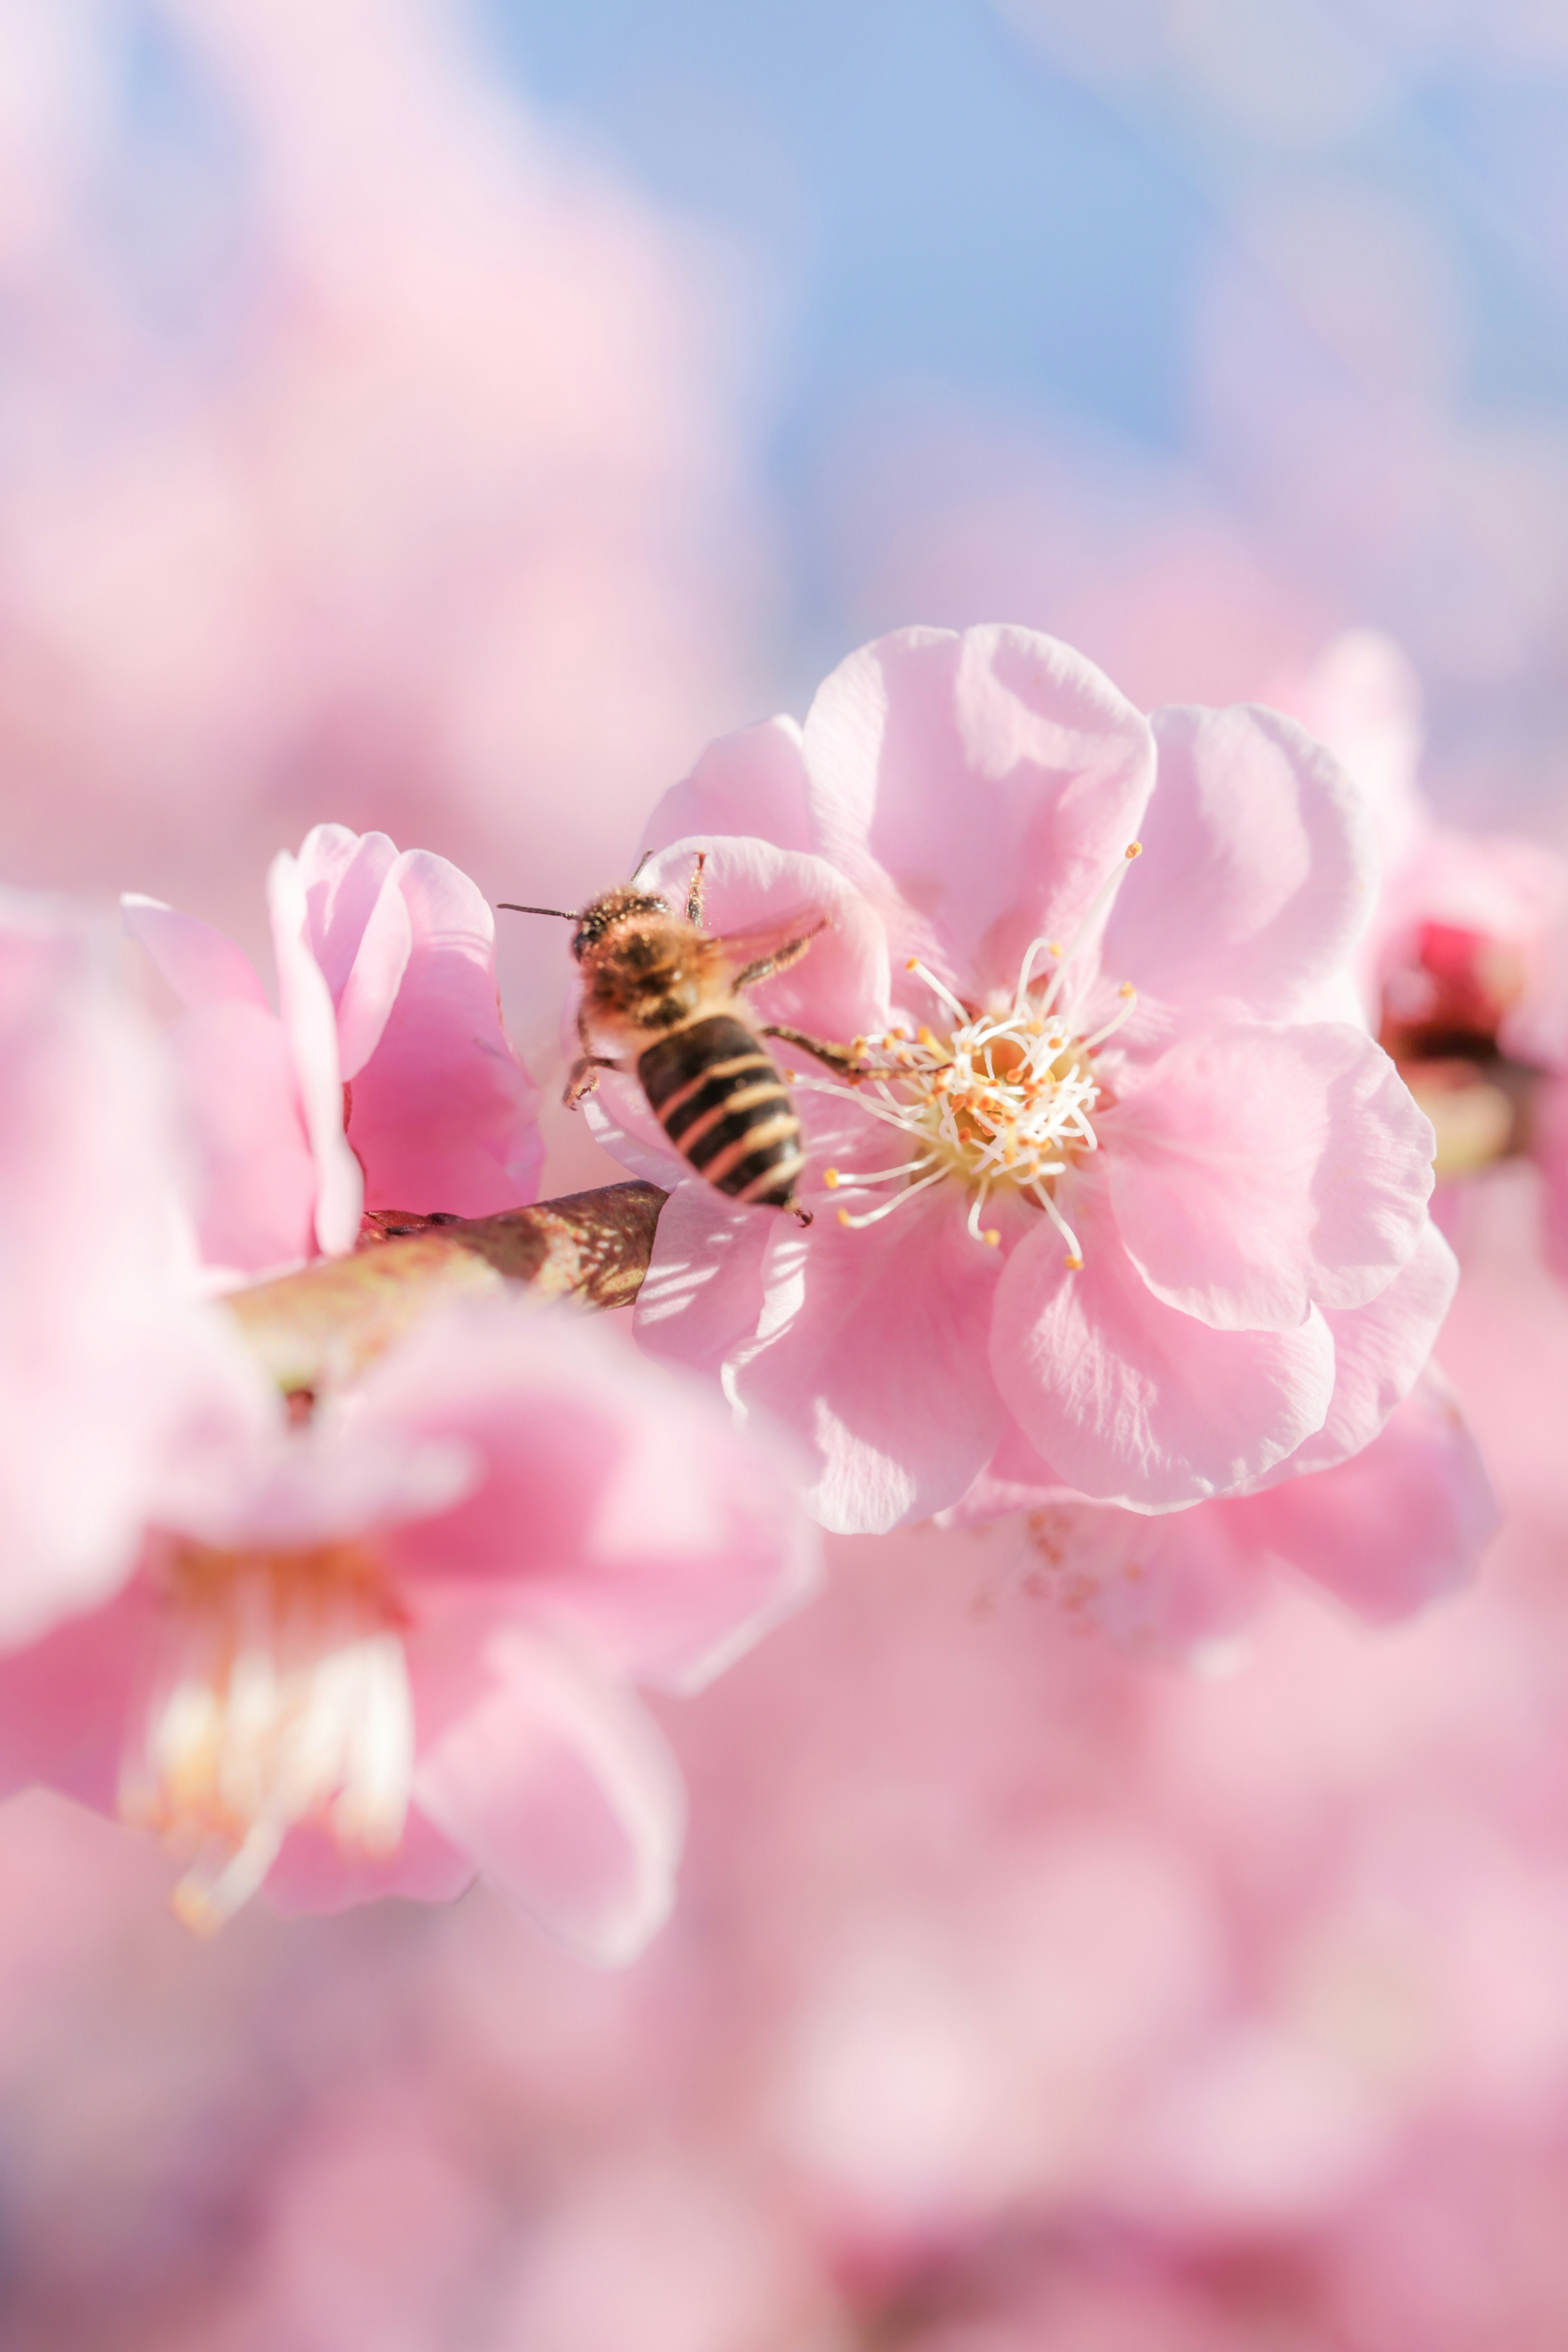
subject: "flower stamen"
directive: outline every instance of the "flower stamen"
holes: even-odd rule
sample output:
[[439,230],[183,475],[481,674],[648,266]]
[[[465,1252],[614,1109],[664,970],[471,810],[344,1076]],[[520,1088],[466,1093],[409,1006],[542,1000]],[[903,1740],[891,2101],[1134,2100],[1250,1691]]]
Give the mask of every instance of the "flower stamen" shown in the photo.
[[291,1551],[227,1553],[190,1543],[172,1547],[163,1564],[163,1633],[147,1704],[122,1760],[119,1807],[124,1818],[157,1831],[190,1864],[173,1898],[180,1916],[203,1933],[216,1929],[258,1889],[295,1825],[319,1820],[343,1847],[374,1856],[394,1852],[402,1836],[413,1777],[414,1717],[404,1645],[375,1557],[366,1547],[342,1542]]
[[[967,1005],[915,955],[905,963],[953,1018],[945,1038],[926,1024],[890,1026],[877,1044],[878,1060],[858,1078],[857,1099],[873,1118],[900,1130],[916,1148],[915,1157],[883,1170],[857,1173],[829,1168],[824,1179],[828,1188],[899,1183],[894,1197],[858,1214],[840,1208],[839,1223],[856,1229],[873,1223],[951,1175],[971,1191],[965,1227],[978,1244],[999,1246],[1000,1229],[981,1223],[988,1199],[998,1187],[1044,1206],[1067,1244],[1069,1269],[1084,1263],[1077,1236],[1054,1202],[1055,1181],[1068,1172],[1073,1158],[1100,1148],[1093,1118],[1105,1089],[1092,1058],[1131,1016],[1138,998],[1131,982],[1122,983],[1116,1013],[1086,1037],[1058,996],[1142,845],[1133,842],[1099,888],[1067,943],[1039,937],[1027,947],[1012,999],[981,1008]],[[1055,967],[1041,994],[1029,993],[1041,952],[1048,952]],[[842,1081],[822,1078],[801,1082],[808,1090],[844,1095]],[[1093,963],[1086,968],[1078,1003],[1096,985]]]

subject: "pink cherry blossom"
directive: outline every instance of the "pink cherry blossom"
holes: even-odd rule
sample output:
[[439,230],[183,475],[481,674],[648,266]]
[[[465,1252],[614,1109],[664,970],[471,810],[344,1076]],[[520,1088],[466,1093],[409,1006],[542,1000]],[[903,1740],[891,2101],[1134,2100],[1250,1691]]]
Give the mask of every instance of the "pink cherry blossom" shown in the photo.
[[174,1034],[199,1163],[198,1223],[204,1257],[212,1266],[252,1273],[314,1253],[352,1249],[364,1208],[479,1215],[533,1200],[542,1156],[532,1086],[504,1034],[497,997],[493,914],[473,884],[447,861],[425,851],[399,852],[386,836],[323,824],[273,864],[267,887],[279,994],[275,1016],[255,969],[238,948],[202,921],[140,897],[124,900],[125,919],[185,1008]]
[[1248,1487],[1293,1459],[1325,1428],[1357,1318],[1399,1324],[1403,1385],[1383,1396],[1357,1442],[1364,1444],[1421,1369],[1447,1300],[1442,1282],[1402,1282],[1426,1238],[1432,1133],[1384,1052],[1346,1018],[1349,960],[1372,901],[1373,852],[1353,791],[1329,756],[1291,723],[1262,710],[1137,712],[1081,656],[1024,629],[906,630],[855,655],[820,689],[803,732],[780,720],[719,743],[655,817],[653,885],[674,897],[706,850],[709,920],[720,932],[826,913],[832,928],[753,1000],[764,1018],[860,1046],[875,1076],[854,1087],[788,1048],[810,1158],[800,1192],[817,1215],[814,1229],[728,1202],[675,1159],[629,1078],[606,1081],[600,1129],[626,1162],[673,1187],[637,1319],[647,1345],[719,1370],[732,1396],[791,1423],[816,1452],[815,1508],[831,1528],[882,1529],[956,1504],[999,1447],[1019,1436],[1079,1494],[1136,1510],[1165,1510]]
[[187,1864],[176,1905],[195,1926],[216,1927],[264,1884],[285,1906],[330,1909],[386,1891],[431,1899],[453,1895],[478,1872],[584,1953],[617,1961],[637,1950],[666,1916],[683,1830],[680,1778],[631,1683],[693,1689],[810,1588],[816,1556],[785,1453],[734,1425],[704,1387],[653,1369],[607,1328],[506,1299],[479,1302],[431,1322],[305,1432],[285,1431],[280,1402],[219,1489],[153,1524],[135,1574],[115,1595],[0,1662],[0,1776],[11,1789],[36,1780],[161,1832]]

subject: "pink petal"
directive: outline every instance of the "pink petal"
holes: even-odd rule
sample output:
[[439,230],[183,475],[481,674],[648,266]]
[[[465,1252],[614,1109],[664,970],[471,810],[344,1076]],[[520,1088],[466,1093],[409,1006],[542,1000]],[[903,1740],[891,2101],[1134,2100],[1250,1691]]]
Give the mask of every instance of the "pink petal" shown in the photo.
[[1218,1328],[1288,1328],[1300,1322],[1312,1304],[1342,1308],[1365,1304],[1408,1259],[1426,1227],[1435,1145],[1431,1129],[1385,1053],[1353,1027],[1323,1024],[1276,1029],[1226,1028],[1184,1040],[1159,1058],[1100,1127],[1112,1203],[1126,1250],[1155,1296]]
[[1293,1452],[1324,1421],[1333,1385],[1333,1341],[1319,1309],[1293,1330],[1222,1331],[1167,1306],[1147,1287],[1121,1244],[1101,1174],[1079,1177],[1062,1197],[1086,1260],[1077,1273],[1066,1269],[1061,1237],[1045,1221],[1010,1256],[998,1286],[990,1355],[997,1386],[1026,1434],[1072,1486],[1091,1497],[1159,1511],[1229,1492]]
[[263,983],[249,959],[235,942],[208,924],[141,894],[126,893],[121,898],[123,928],[146,951],[164,980],[187,1008],[195,1009],[235,1000],[267,1013],[269,1009]]
[[1358,793],[1331,755],[1294,723],[1271,711],[1239,706],[1220,711],[1168,708],[1153,714],[1159,775],[1142,828],[1143,856],[1110,911],[1102,962],[1117,982],[1131,981],[1141,994],[1132,1036],[1159,1034],[1177,1008],[1205,1004],[1212,1017],[1277,1019],[1314,1008],[1318,993],[1345,964],[1370,913],[1376,885],[1376,845]]
[[1363,1307],[1326,1315],[1335,1349],[1334,1392],[1322,1427],[1306,1439],[1292,1455],[1265,1475],[1262,1485],[1271,1486],[1343,1461],[1369,1445],[1426,1368],[1458,1286],[1458,1268],[1453,1252],[1436,1227],[1429,1223],[1409,1262],[1377,1297]]
[[189,1271],[179,1251],[178,1163],[168,1118],[167,1071],[154,1034],[110,978],[113,940],[47,902],[0,892],[0,1293],[5,1298],[6,1344],[0,1357],[0,1640],[26,1642],[63,1614],[104,1600],[134,1568],[145,1523],[184,1465],[188,1433],[235,1412],[245,1425],[266,1385],[226,1342],[227,1320],[188,1296]]
[[779,716],[720,739],[706,750],[689,778],[665,793],[642,835],[645,845],[659,849],[677,840],[703,840],[711,836],[759,836],[782,848],[810,852],[815,846],[808,804],[808,787],[799,725],[788,716]]
[[392,893],[405,908],[409,949],[369,1059],[353,1078],[349,1136],[365,1171],[365,1204],[479,1217],[535,1199],[543,1150],[536,1122],[537,1093],[505,1034],[496,990],[494,915],[474,884],[446,859],[417,850],[401,856],[364,929],[359,957],[344,987],[342,1018],[356,1003],[378,1006],[395,963],[387,949],[396,928],[381,911]]
[[498,1631],[488,1646],[489,1692],[420,1759],[416,1783],[420,1807],[451,1844],[468,1855],[490,1884],[582,1955],[610,1966],[634,1958],[668,1916],[684,1824],[684,1799],[675,1765],[651,1721],[630,1696],[596,1678],[555,1644],[510,1626]]
[[184,1097],[186,1123],[198,1160],[197,1230],[205,1264],[255,1274],[305,1257],[312,1249],[317,1173],[300,1108],[295,1073],[281,1024],[270,1012],[232,998],[191,1013],[169,1035]]
[[581,1099],[576,1108],[596,1142],[632,1177],[670,1192],[691,1178],[690,1166],[670,1146],[635,1075],[600,1071],[597,1087]]
[[987,1362],[988,1335],[1000,1255],[967,1234],[964,1197],[944,1184],[871,1228],[855,1232],[821,1214],[809,1234],[777,1233],[765,1265],[766,1306],[755,1340],[732,1360],[728,1384],[748,1408],[764,1408],[809,1446],[816,1461],[807,1506],[823,1526],[845,1533],[878,1533],[918,1520],[959,1500],[994,1451],[1006,1422]]
[[451,1509],[404,1524],[387,1540],[420,1608],[454,1591],[488,1595],[491,1606],[528,1610],[571,1628],[616,1670],[689,1687],[807,1593],[816,1574],[816,1545],[796,1501],[802,1465],[765,1432],[742,1430],[710,1383],[648,1363],[624,1330],[564,1313],[542,1314],[515,1300],[493,1300],[433,1319],[367,1378],[354,1409],[356,1438],[384,1437],[409,1447],[443,1440],[467,1448],[484,1466],[483,1485]]
[[1147,723],[1093,665],[1058,641],[1018,627],[987,626],[963,632],[908,628],[856,653],[821,688],[805,726],[805,750],[818,847],[887,914],[897,954],[929,953],[968,989],[1015,982],[1022,953],[1035,936],[1069,938],[1139,829],[1153,777],[1153,747]]
[[108,1813],[115,1810],[121,1755],[152,1633],[151,1607],[144,1584],[135,1581],[100,1606],[63,1622],[26,1646],[0,1653],[0,1797],[35,1784],[48,1786]]
[[267,889],[279,982],[281,1018],[296,1071],[304,1121],[317,1171],[316,1241],[325,1254],[345,1254],[356,1242],[364,1202],[362,1170],[343,1134],[342,1078],[339,1063],[335,1012],[328,986],[310,947],[303,877],[295,859],[281,852],[269,868]]
[[1432,1367],[1401,1404],[1378,1436],[1353,1458],[1313,1475],[1294,1478],[1258,1496],[1226,1507],[1244,1523],[1249,1538],[1317,1580],[1373,1623],[1393,1622],[1468,1581],[1500,1519],[1500,1507],[1479,1454],[1445,1377]]
[[659,1214],[650,1263],[636,1303],[633,1320],[639,1343],[647,1354],[716,1373],[729,1355],[754,1334],[763,1315],[764,1265],[773,1233],[772,1216],[733,1203],[703,1179],[689,1178],[677,1183]]
[[265,1895],[273,1908],[287,1915],[334,1913],[390,1895],[433,1904],[452,1901],[471,1884],[476,1874],[474,1861],[439,1832],[416,1805],[410,1807],[402,1841],[394,1853],[380,1858],[341,1844],[323,1823],[303,1823],[290,1833],[265,1883]]

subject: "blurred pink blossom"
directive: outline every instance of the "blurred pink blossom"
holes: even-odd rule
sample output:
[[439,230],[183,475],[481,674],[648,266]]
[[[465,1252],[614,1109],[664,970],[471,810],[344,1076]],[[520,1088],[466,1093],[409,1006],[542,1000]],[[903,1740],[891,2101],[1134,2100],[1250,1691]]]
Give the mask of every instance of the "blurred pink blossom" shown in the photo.
[[2,1662],[4,1782],[39,1780],[161,1831],[190,1865],[176,1899],[193,1925],[217,1926],[265,1883],[285,1905],[332,1908],[384,1892],[447,1898],[479,1871],[570,1943],[602,1960],[629,1958],[665,1918],[683,1825],[679,1779],[658,1735],[628,1692],[633,1678],[692,1688],[808,1589],[815,1557],[784,1458],[695,1385],[653,1369],[607,1330],[501,1299],[437,1318],[302,1433],[285,1432],[281,1402],[237,1357],[228,1374],[255,1433],[219,1489],[153,1523],[137,1574],[116,1596]]
[[1224,1497],[1153,1517],[1086,1501],[1067,1488],[1028,1490],[1026,1463],[1007,1464],[1011,1477],[984,1476],[961,1507],[941,1516],[942,1525],[982,1524],[1026,1497],[1029,1508],[1014,1525],[1018,1574],[1034,1590],[1055,1599],[1076,1622],[1098,1628],[1135,1655],[1223,1661],[1225,1644],[1255,1617],[1280,1570],[1306,1576],[1374,1625],[1397,1621],[1468,1582],[1499,1524],[1499,1507],[1482,1460],[1448,1381],[1428,1365],[1368,1444],[1331,1466],[1290,1476],[1248,1495]]
[[[648,1346],[722,1370],[731,1393],[784,1417],[816,1450],[816,1508],[829,1527],[882,1529],[955,1504],[998,1450],[1027,1441],[1062,1485],[1139,1510],[1163,1510],[1340,1457],[1367,1443],[1428,1354],[1451,1283],[1428,1233],[1431,1132],[1383,1053],[1344,1018],[1350,952],[1368,907],[1370,849],[1352,788],[1300,730],[1261,712],[1162,711],[1152,728],[1081,656],[1026,630],[905,631],[854,656],[820,690],[803,734],[782,720],[717,744],[654,818],[655,887],[683,887],[694,850],[707,850],[710,919],[720,930],[827,912],[833,927],[795,968],[758,992],[767,1018],[868,1049],[879,1076],[858,1091],[817,1074],[796,1077],[810,1157],[800,1188],[820,1213],[847,1192],[855,1205],[803,1236],[773,1213],[732,1204],[674,1158],[633,1084],[611,1080],[600,1124],[612,1150],[674,1190],[637,1314]],[[1351,1380],[1356,1353],[1394,1351],[1405,1369],[1392,1383]]]
[[1379,835],[1385,866],[1377,910],[1363,948],[1363,985],[1370,1019],[1438,1123],[1440,1174],[1466,1176],[1510,1150],[1529,1150],[1543,1177],[1543,1235],[1550,1263],[1568,1274],[1568,861],[1542,843],[1439,824],[1420,789],[1421,714],[1419,685],[1398,646],[1375,632],[1357,630],[1333,641],[1304,674],[1277,677],[1270,691],[1334,748],[1364,792]]
[[481,1215],[534,1199],[542,1154],[532,1086],[504,1034],[497,995],[493,914],[473,884],[446,860],[419,850],[399,854],[387,836],[323,824],[309,835],[297,858],[279,854],[267,884],[281,1012],[272,1014],[258,972],[240,950],[206,924],[141,897],[124,900],[125,919],[185,1009],[172,1035],[199,1165],[198,1227],[204,1257],[212,1266],[251,1274],[313,1253],[340,1254],[354,1246],[363,1209]]

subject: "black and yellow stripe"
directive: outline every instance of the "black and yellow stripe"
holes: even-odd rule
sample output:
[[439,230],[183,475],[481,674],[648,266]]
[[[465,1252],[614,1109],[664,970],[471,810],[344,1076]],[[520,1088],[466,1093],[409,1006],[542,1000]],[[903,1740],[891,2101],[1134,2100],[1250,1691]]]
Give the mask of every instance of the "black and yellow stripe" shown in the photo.
[[773,1063],[747,1025],[727,1014],[713,1014],[670,1033],[641,1053],[637,1071],[649,1104],[674,1147],[717,1188],[737,1200],[782,1207],[793,1206],[793,1186],[805,1163],[799,1121]]

